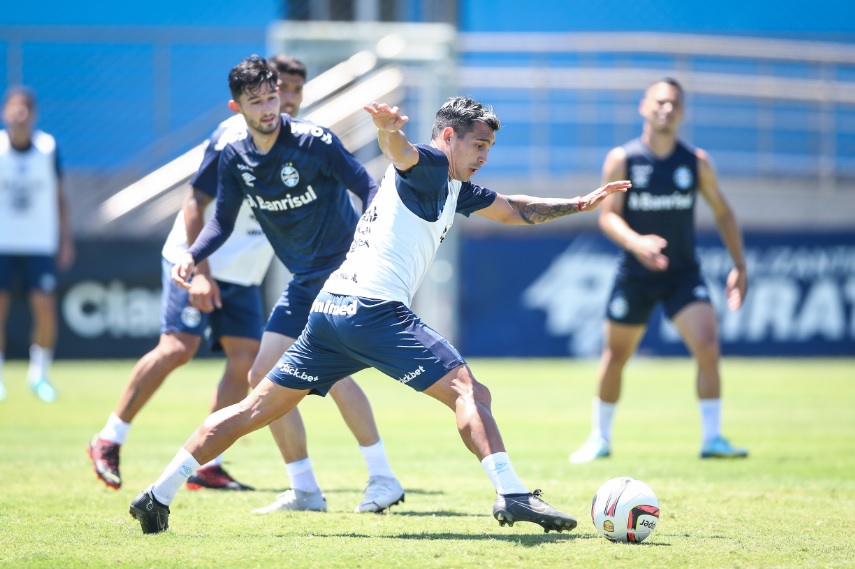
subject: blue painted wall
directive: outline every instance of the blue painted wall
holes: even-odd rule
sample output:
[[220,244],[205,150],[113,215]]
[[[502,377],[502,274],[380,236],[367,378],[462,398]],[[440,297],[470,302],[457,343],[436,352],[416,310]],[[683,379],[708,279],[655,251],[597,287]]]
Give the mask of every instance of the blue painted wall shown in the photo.
[[466,31],[543,31],[554,32],[577,31],[651,31],[666,32],[758,35],[844,41],[855,41],[855,3],[842,0],[757,0],[750,2],[742,0],[719,0],[704,3],[681,0],[545,0],[529,5],[523,5],[517,0],[467,0],[461,2],[460,27]]
[[267,25],[280,17],[281,3],[274,0],[261,0],[239,4],[222,0],[153,0],[144,4],[94,0],[85,4],[54,0],[38,3],[39,10],[28,10],[26,2],[7,2],[0,12],[0,91],[5,91],[10,82],[21,82],[35,89],[39,100],[39,127],[57,137],[64,164],[69,171],[107,173],[130,169],[148,171],[198,144],[220,120],[229,116],[227,77],[229,69],[243,58],[254,53],[265,55]]
[[145,2],[118,2],[114,0],[89,0],[85,3],[66,0],[43,0],[35,3],[10,1],[4,3],[0,15],[0,25],[122,26],[196,26],[263,27],[272,19],[280,17],[282,1],[277,0],[253,0],[249,2],[239,2],[220,0],[149,0]]

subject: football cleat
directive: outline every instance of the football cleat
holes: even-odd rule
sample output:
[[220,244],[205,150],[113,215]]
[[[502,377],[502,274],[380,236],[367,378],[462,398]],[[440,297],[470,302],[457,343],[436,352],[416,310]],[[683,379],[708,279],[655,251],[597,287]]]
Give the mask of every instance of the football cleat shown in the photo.
[[748,456],[748,450],[745,448],[732,446],[728,440],[722,436],[718,436],[705,443],[701,450],[700,457],[704,459],[709,458],[744,458]]
[[560,533],[564,530],[573,530],[577,524],[576,519],[551,507],[540,498],[542,491],[538,489],[531,493],[498,495],[493,507],[493,514],[501,526],[507,525],[512,527],[515,522],[522,521],[538,524],[543,528],[545,533],[554,530]]
[[7,391],[5,386],[2,380],[0,380],[0,401],[4,400],[5,399],[7,395]]
[[42,377],[34,381],[29,381],[29,386],[38,398],[43,401],[49,403],[55,401],[57,395],[55,389],[46,377]]
[[168,519],[170,512],[169,507],[162,504],[155,500],[151,487],[143,491],[131,502],[129,510],[130,515],[139,521],[144,534],[159,533],[168,530]]
[[122,445],[100,438],[96,435],[88,445],[88,454],[92,462],[96,476],[109,487],[116,489],[120,488],[122,483],[119,468],[119,452]]
[[581,447],[570,455],[569,461],[574,464],[580,464],[592,461],[597,459],[610,457],[610,443],[600,436],[596,435],[592,435]]
[[212,465],[200,468],[193,474],[188,479],[186,483],[188,490],[197,490],[203,488],[227,490],[248,491],[255,490],[252,486],[246,485],[239,482],[230,475],[219,465]]
[[290,489],[279,494],[273,503],[265,507],[254,510],[251,513],[262,514],[267,514],[278,511],[318,511],[323,512],[327,511],[327,506],[325,498],[321,490],[309,492],[294,489]]
[[405,494],[401,485],[397,479],[393,477],[379,476],[371,476],[363,492],[363,499],[359,505],[353,510],[357,513],[363,513],[368,512],[375,513],[379,513],[394,505],[398,504],[405,501]]

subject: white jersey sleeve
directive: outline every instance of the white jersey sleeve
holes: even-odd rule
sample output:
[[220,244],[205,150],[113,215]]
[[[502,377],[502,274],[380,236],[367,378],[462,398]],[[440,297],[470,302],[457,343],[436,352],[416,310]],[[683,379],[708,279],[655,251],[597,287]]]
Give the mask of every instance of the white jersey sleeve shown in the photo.
[[[217,280],[247,286],[258,286],[263,281],[273,257],[273,249],[263,232],[250,207],[244,203],[239,211],[233,232],[222,246],[208,258],[212,276]],[[206,160],[216,160],[224,145],[242,134],[247,129],[242,115],[235,115],[218,126],[206,149]],[[178,214],[162,250],[163,257],[175,264],[189,248],[183,211]],[[205,210],[205,222],[212,218],[215,210],[215,202],[211,202]],[[216,163],[208,164],[210,171],[216,172]],[[215,180],[211,179],[212,188]]]

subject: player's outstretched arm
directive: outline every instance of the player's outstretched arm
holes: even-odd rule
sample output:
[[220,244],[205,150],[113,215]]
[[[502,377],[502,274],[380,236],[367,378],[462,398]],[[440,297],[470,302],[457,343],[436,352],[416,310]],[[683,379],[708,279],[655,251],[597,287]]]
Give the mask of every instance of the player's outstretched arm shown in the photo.
[[408,140],[400,129],[409,121],[408,117],[400,114],[398,107],[391,107],[387,104],[374,102],[363,109],[370,114],[374,123],[378,130],[378,142],[385,157],[390,160],[398,170],[407,171],[418,163],[419,155],[417,150]]
[[609,183],[587,194],[573,198],[542,198],[525,195],[516,195],[506,196],[499,193],[491,206],[475,212],[485,217],[501,223],[519,225],[544,223],[568,215],[596,209],[606,197],[613,194],[624,192],[632,185],[627,179]]

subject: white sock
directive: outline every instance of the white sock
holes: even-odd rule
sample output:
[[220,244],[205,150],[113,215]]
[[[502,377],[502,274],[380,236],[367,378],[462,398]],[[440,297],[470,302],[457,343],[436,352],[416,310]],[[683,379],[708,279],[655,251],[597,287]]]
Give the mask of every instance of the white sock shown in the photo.
[[51,365],[53,353],[52,349],[39,346],[33,343],[30,347],[30,355],[28,375],[28,379],[32,384],[47,376],[47,371]]
[[506,452],[498,452],[484,458],[481,462],[482,466],[496,489],[497,494],[503,495],[508,494],[524,494],[529,492],[517,475]]
[[286,469],[293,489],[308,492],[315,492],[321,489],[315,476],[310,458],[305,459],[286,464]]
[[721,417],[721,399],[699,399],[699,405],[701,414],[702,428],[702,441],[704,445],[720,435]]
[[205,468],[209,467],[220,466],[222,463],[222,459],[223,455],[221,454],[199,468]]
[[132,424],[123,421],[113,412],[110,416],[104,427],[99,434],[99,438],[119,444],[124,444]]
[[358,446],[366,462],[369,477],[377,476],[381,476],[393,478],[395,477],[393,473],[386,454],[382,439],[376,443],[368,447]]
[[200,464],[196,460],[187,450],[182,447],[157,480],[152,487],[152,492],[155,498],[161,503],[166,506],[170,505],[178,491],[193,472],[199,468]]
[[601,437],[608,442],[611,442],[611,438],[612,424],[617,403],[604,402],[595,396],[592,403],[592,433]]

